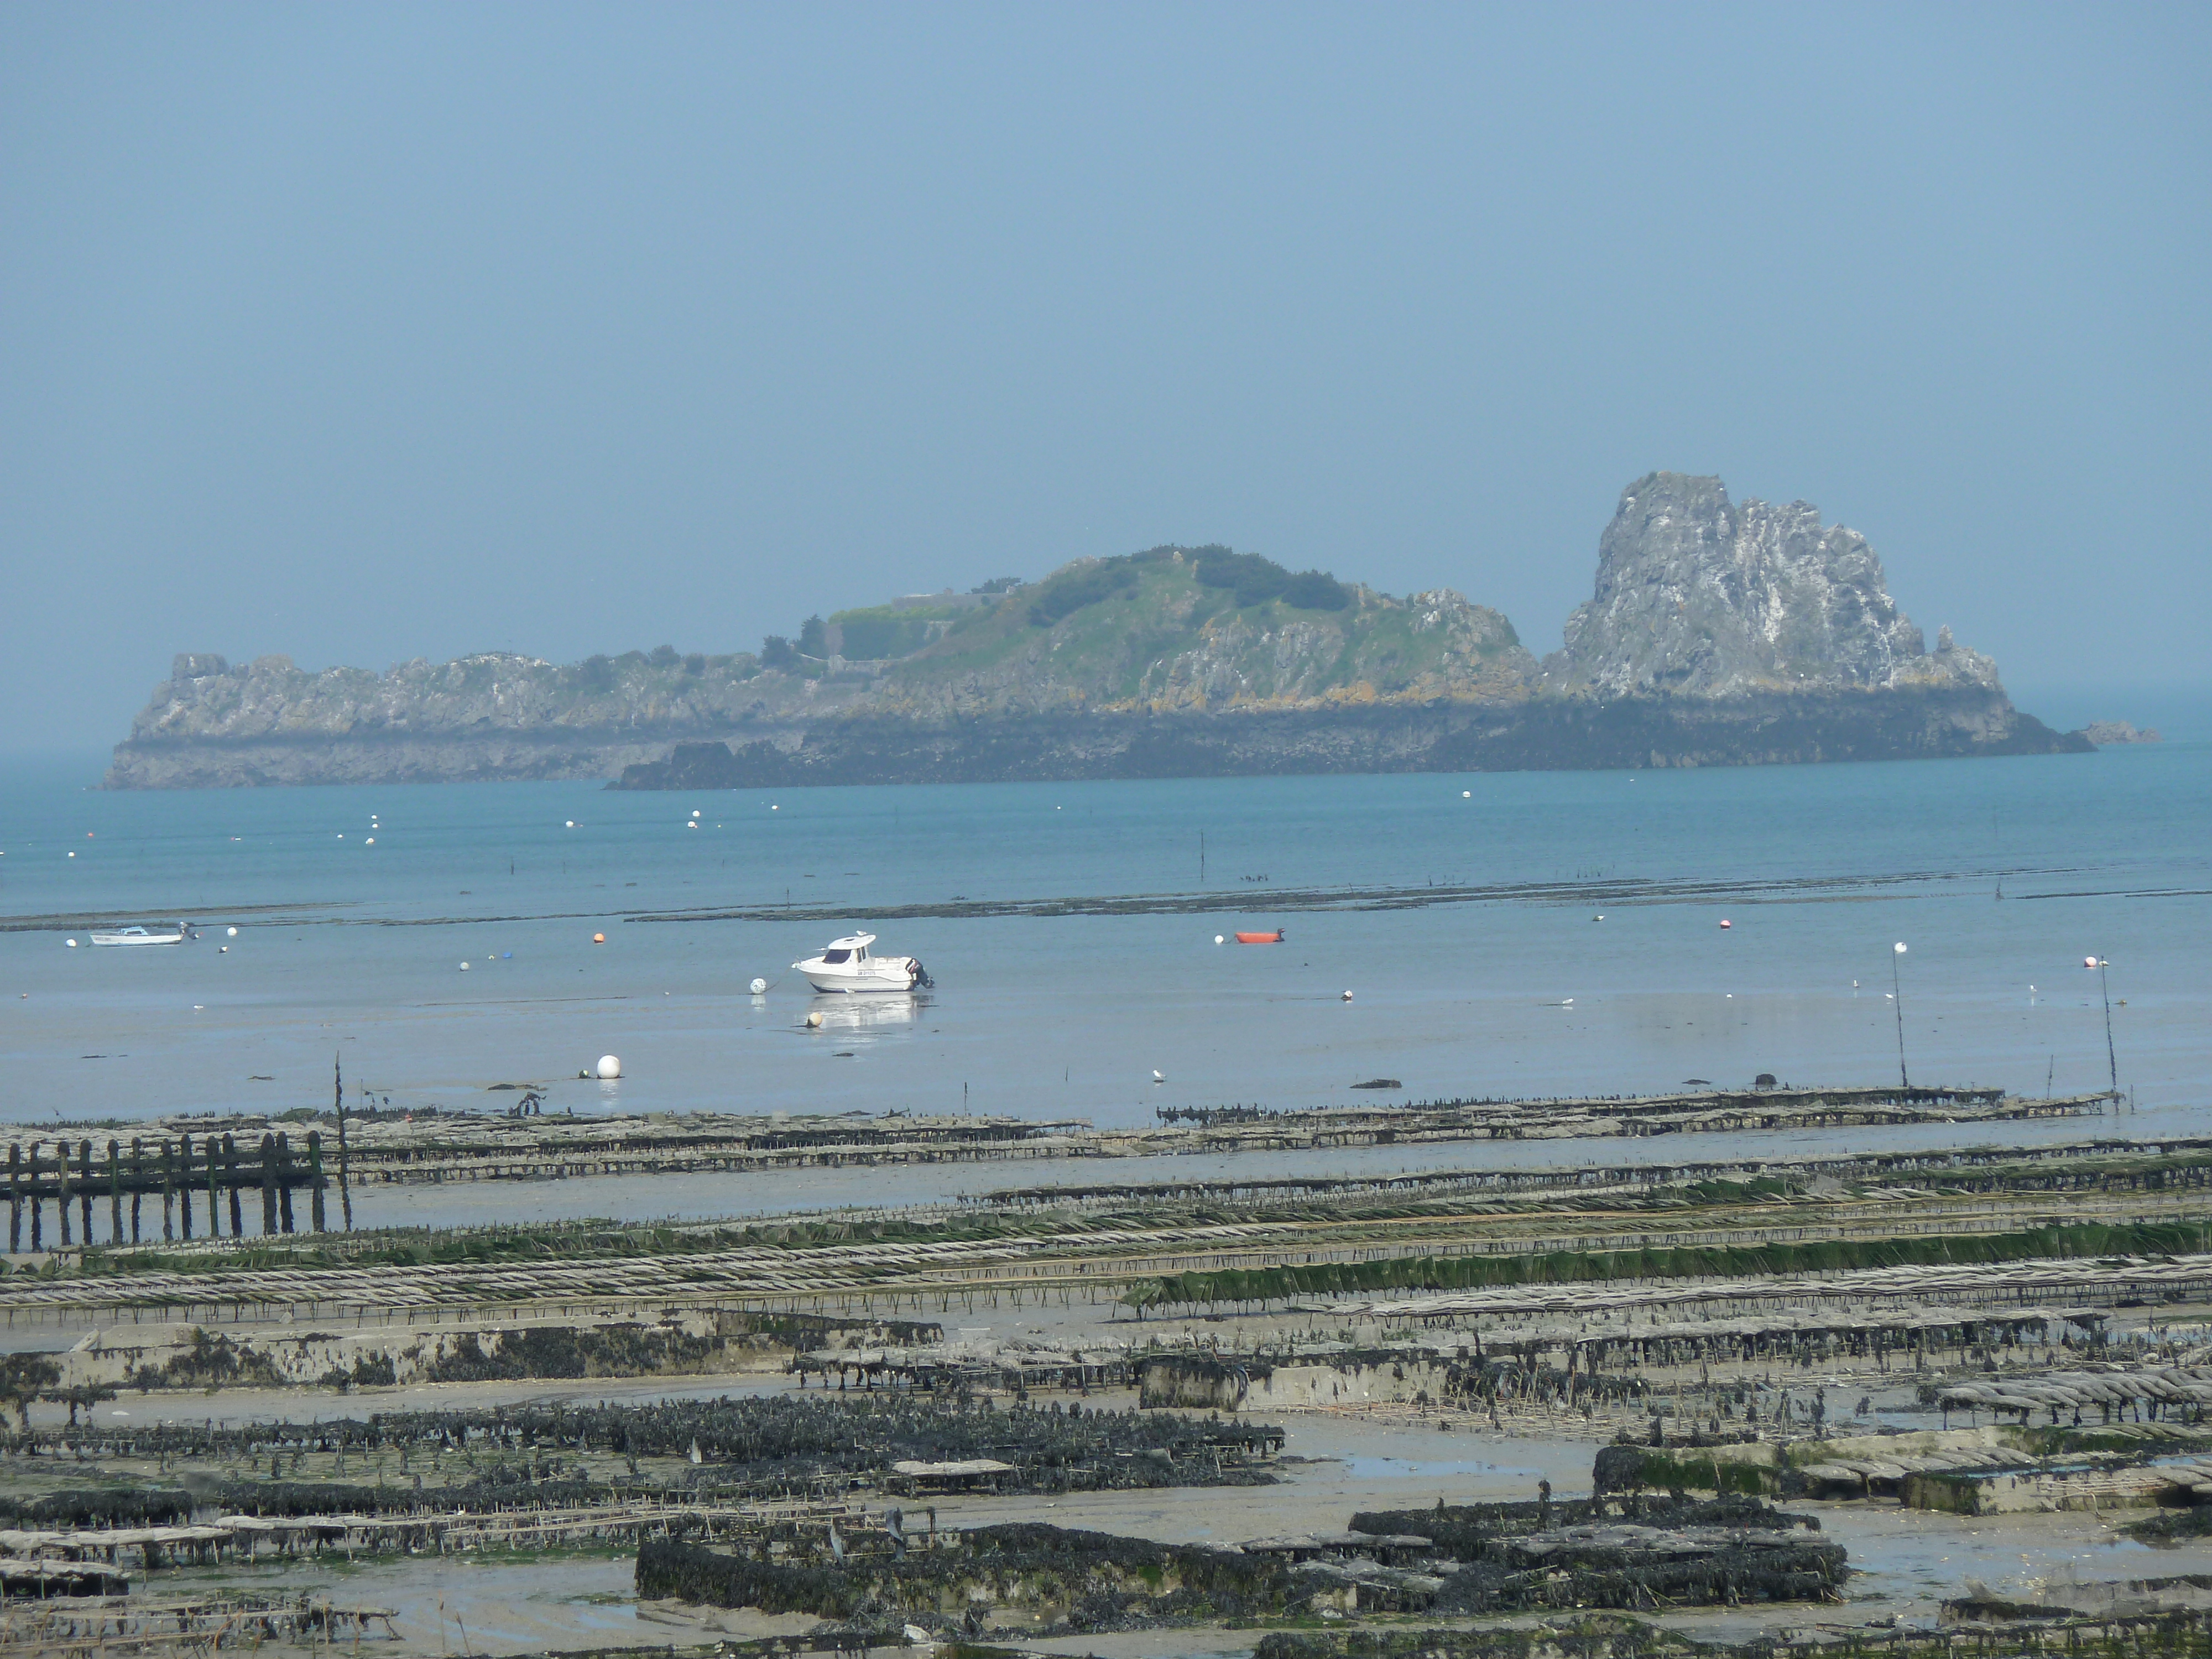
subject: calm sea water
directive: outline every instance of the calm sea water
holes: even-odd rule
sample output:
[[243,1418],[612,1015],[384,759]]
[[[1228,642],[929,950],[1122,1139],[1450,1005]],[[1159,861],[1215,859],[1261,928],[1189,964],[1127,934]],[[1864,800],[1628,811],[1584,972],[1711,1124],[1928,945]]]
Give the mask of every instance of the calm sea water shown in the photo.
[[[1145,1122],[1159,1105],[1341,1102],[1355,1081],[1395,1077],[1412,1097],[1648,1091],[1689,1079],[1876,1082],[1898,1074],[1892,944],[1903,939],[1904,1041],[1914,1079],[2086,1091],[2107,1079],[2105,1012],[2084,955],[2109,957],[2119,1082],[2136,1093],[2140,1133],[2212,1132],[2212,743],[2178,741],[2080,757],[1676,772],[1280,779],[629,795],[574,783],[133,793],[87,790],[97,765],[18,765],[0,775],[0,913],[220,913],[199,943],[160,951],[70,949],[61,928],[0,933],[0,1115],[16,1122],[328,1103],[333,1065],[395,1105],[501,1108],[501,1082],[545,1086],[554,1110],[960,1110]],[[790,902],[834,906],[853,927],[893,902],[1198,892],[1203,836],[1206,891],[1239,895],[1239,913],[921,921],[879,925],[882,949],[925,959],[939,988],[915,1000],[815,999],[788,966],[845,924],[624,921],[646,911]],[[1648,898],[1571,896],[1316,914],[1269,908],[1270,888],[1631,880],[1656,884]],[[799,1201],[899,1201],[1010,1178],[1000,1172],[641,1190],[609,1205],[702,1212]],[[1668,883],[1799,883],[1779,893],[1670,896]],[[1281,925],[1282,947],[1216,946],[1216,933]],[[1620,1142],[1482,1157],[1612,1158]],[[620,1084],[576,1080],[607,1052],[623,1058]],[[388,1219],[427,1213],[425,1198],[393,1195]]]

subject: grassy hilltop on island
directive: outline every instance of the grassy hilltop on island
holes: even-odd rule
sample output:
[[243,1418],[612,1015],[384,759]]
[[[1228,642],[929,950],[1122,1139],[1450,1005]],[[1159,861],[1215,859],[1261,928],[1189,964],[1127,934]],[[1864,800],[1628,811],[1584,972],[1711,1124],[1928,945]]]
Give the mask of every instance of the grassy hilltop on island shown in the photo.
[[1399,701],[1498,700],[1524,695],[1536,666],[1504,616],[1444,589],[1400,599],[1317,571],[1294,573],[1265,558],[1217,545],[1191,549],[1168,545],[1124,556],[1078,561],[959,618],[913,656],[888,667],[872,703],[878,713],[972,714],[1054,711],[1160,712]]

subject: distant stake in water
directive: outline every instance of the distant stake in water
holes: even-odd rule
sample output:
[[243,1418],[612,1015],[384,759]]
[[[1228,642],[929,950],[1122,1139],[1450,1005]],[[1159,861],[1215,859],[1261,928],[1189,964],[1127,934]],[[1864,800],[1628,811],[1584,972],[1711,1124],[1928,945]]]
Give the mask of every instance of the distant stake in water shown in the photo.
[[2111,1091],[2117,1097],[2117,1066],[2112,1023],[2112,1009],[2107,972],[2109,965],[2108,960],[2091,955],[2084,959],[2085,969],[2094,969],[2100,973],[2108,1051],[2108,1077]]
[[1899,975],[1899,961],[1908,950],[1905,942],[1899,941],[1894,944],[1893,952],[1893,988],[1892,997],[1895,1011],[1900,1068],[1900,1087],[1909,1089],[1902,1019],[1901,984]]

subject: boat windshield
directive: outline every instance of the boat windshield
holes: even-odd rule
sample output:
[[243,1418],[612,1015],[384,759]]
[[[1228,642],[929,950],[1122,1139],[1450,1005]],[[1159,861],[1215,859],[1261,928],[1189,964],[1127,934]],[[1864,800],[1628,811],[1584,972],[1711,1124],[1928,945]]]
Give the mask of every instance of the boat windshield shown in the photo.
[[823,950],[822,959],[825,964],[843,963],[849,959],[852,954],[848,950],[831,948]]

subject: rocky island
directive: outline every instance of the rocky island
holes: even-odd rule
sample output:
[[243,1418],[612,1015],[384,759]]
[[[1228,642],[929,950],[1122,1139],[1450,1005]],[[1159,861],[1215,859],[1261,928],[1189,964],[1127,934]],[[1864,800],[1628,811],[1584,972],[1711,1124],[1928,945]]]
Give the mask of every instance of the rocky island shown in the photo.
[[771,635],[759,653],[683,656],[669,647],[564,666],[502,653],[388,670],[301,672],[281,656],[233,669],[221,657],[183,654],[115,754],[110,787],[611,775],[626,789],[1285,773],[1687,766],[2084,750],[2087,737],[2058,733],[2011,705],[1992,661],[1939,631],[1934,650],[1888,593],[1880,561],[1864,538],[1802,503],[1732,502],[1720,479],[1656,472],[1630,484],[1601,539],[1594,596],[1567,620],[1563,648],[1539,662],[1503,615],[1443,587],[1401,598],[1218,545],[1168,547],[1067,564],[1036,583],[993,582],[970,594],[921,596],[808,622],[797,643]]
[[2155,728],[2136,728],[2132,723],[2124,720],[2102,720],[2093,722],[2084,729],[2084,735],[2096,746],[2136,744],[2154,744],[2162,741],[2162,734]]

